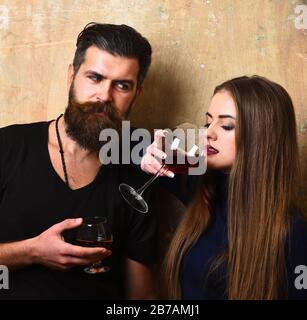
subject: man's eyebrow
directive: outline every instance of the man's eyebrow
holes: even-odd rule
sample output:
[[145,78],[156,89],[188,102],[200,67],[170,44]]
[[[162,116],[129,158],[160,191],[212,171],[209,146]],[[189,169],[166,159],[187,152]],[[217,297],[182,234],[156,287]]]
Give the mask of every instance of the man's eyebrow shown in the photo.
[[[235,120],[236,120],[236,118],[232,116],[227,114],[222,114],[224,115],[220,115],[217,117],[222,119],[225,118],[231,118]],[[211,118],[213,118],[213,116],[208,112],[206,112],[206,115]]]
[[89,70],[85,72],[85,75],[95,75],[95,76],[103,78],[103,75],[97,72],[92,70]]
[[132,80],[128,79],[117,79],[112,81],[117,82],[119,82],[132,84],[136,83]]
[[[100,78],[104,78],[105,77],[101,74],[97,72],[92,70],[89,70],[85,72],[85,75],[94,75]],[[135,82],[135,81],[128,79],[114,79],[113,81],[117,82],[128,83],[133,85]]]

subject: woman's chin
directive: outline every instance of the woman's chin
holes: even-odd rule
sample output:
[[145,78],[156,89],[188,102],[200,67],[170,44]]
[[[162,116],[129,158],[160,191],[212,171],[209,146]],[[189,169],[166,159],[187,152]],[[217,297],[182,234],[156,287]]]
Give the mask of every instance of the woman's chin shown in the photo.
[[232,167],[228,165],[230,164],[223,164],[217,163],[213,161],[210,161],[208,158],[207,163],[207,168],[213,170],[219,170],[225,172],[230,172],[231,168]]

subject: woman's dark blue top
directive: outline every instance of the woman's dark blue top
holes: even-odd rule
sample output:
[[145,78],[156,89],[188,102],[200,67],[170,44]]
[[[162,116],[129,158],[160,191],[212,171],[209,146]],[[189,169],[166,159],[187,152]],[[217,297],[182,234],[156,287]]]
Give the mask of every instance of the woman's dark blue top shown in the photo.
[[[181,276],[182,299],[195,299],[218,300],[227,299],[226,290],[227,286],[226,269],[222,267],[213,273],[209,270],[213,260],[225,250],[227,243],[227,198],[228,174],[217,173],[216,201],[213,210],[212,219],[208,228],[201,236],[182,261]],[[288,295],[289,299],[307,299],[307,273],[304,275],[302,271],[295,273],[295,268],[300,265],[307,271],[307,223],[296,211],[293,215],[292,231],[288,239],[286,247],[286,260],[288,276]],[[181,177],[177,177],[172,187],[168,186],[186,205],[192,198],[191,193],[181,192],[175,184],[179,185],[178,180]],[[195,192],[198,184],[196,176],[191,176],[191,180],[187,189]],[[299,282],[301,289],[295,287]]]
[[224,277],[225,275],[218,271],[217,273],[208,277],[210,266],[216,256],[222,253],[226,246],[227,242],[227,175],[221,175],[216,189],[216,195],[218,200],[215,204],[214,211],[214,215],[212,215],[212,220],[207,230],[203,233],[184,259],[183,261],[181,277],[182,297],[184,299],[225,299],[224,293],[226,289],[226,281]]

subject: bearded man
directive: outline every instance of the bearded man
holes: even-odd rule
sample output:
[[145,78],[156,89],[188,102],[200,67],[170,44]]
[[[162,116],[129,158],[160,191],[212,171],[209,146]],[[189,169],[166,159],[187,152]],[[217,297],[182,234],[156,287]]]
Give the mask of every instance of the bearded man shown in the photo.
[[[9,290],[0,290],[0,299],[140,299],[153,298],[151,266],[154,262],[156,245],[155,234],[156,222],[152,212],[144,215],[134,211],[125,204],[118,191],[118,185],[122,182],[143,184],[143,173],[133,171],[129,166],[117,165],[103,165],[98,157],[102,144],[98,136],[103,129],[112,128],[119,131],[141,89],[142,84],[151,62],[151,47],[148,41],[134,29],[125,25],[89,23],[79,35],[73,63],[68,68],[68,78],[69,102],[64,114],[52,121],[10,126],[0,129],[0,265],[5,265],[10,269]],[[72,236],[81,224],[83,218],[97,216],[107,218],[113,237],[113,244],[111,248],[77,246]],[[89,274],[83,271],[84,267],[100,260],[109,266],[110,272]]]

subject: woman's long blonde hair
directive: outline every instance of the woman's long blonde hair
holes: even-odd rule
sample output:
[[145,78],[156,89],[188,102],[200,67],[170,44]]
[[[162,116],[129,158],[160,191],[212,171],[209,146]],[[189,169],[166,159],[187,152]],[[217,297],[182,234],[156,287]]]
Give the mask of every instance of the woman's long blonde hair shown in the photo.
[[[289,227],[289,211],[295,200],[299,165],[295,115],[291,98],[283,87],[265,78],[257,76],[248,77],[244,76],[227,81],[215,88],[214,94],[221,91],[225,90],[231,94],[236,106],[237,113],[236,134],[236,158],[229,175],[228,192],[228,245],[221,257],[215,260],[212,270],[216,270],[220,261],[226,262],[227,272],[227,289],[226,296],[230,299],[279,299],[287,297],[287,282],[285,256],[285,242]],[[204,177],[202,186],[177,229],[166,255],[164,270],[164,281],[168,298],[175,299],[181,299],[180,279],[182,262],[184,257],[206,228],[211,217],[214,186],[209,170]]]

